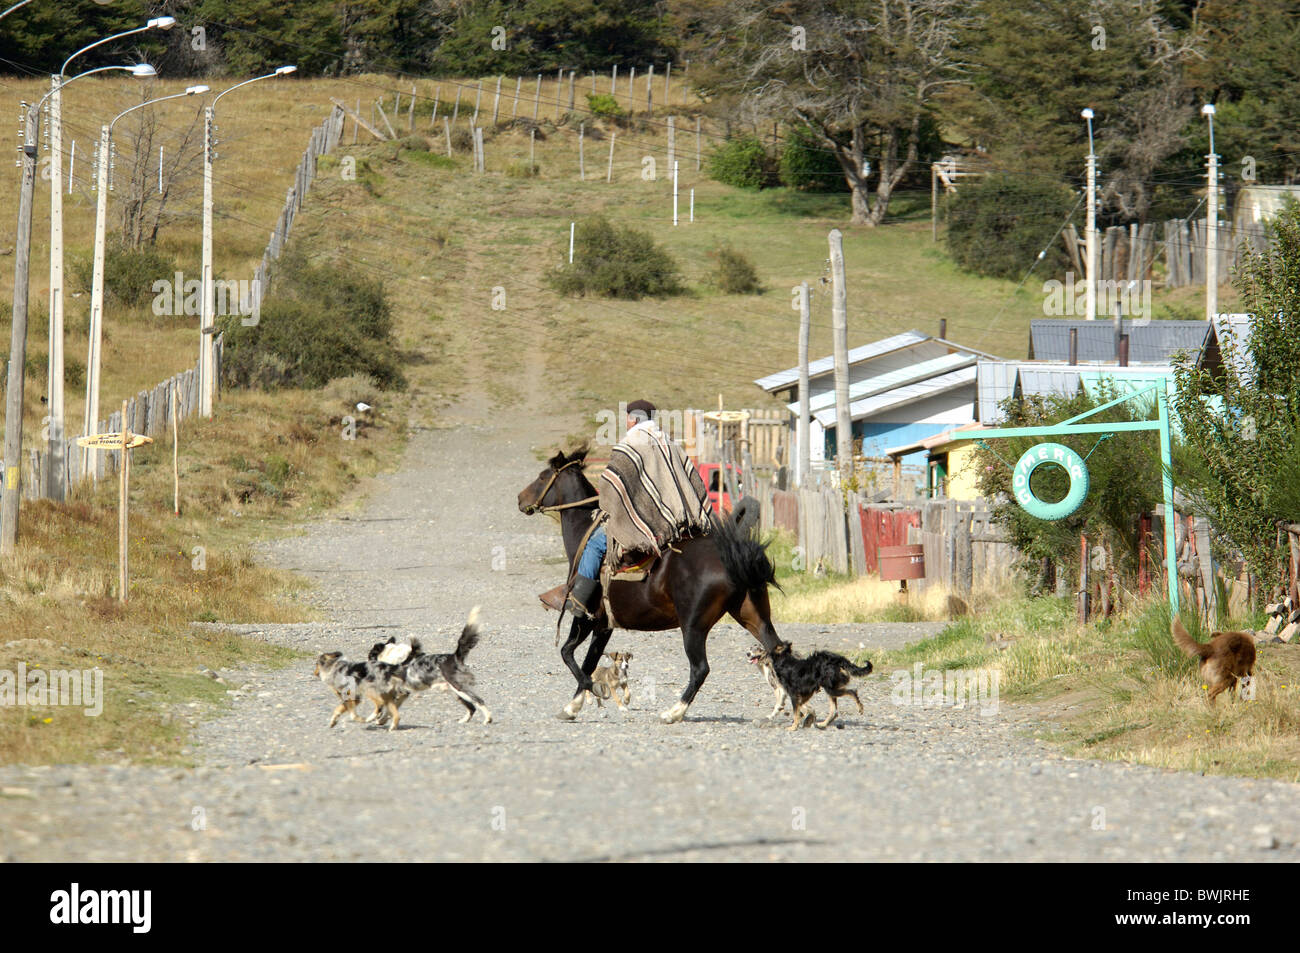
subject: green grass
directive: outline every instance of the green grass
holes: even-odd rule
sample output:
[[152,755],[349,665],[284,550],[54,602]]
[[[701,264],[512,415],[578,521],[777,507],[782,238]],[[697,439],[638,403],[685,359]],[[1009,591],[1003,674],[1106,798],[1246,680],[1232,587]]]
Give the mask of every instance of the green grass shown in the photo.
[[[1105,758],[1199,772],[1300,780],[1300,660],[1291,646],[1260,645],[1256,668],[1256,699],[1247,701],[1224,694],[1215,705],[1208,704],[1193,662],[1171,642],[1168,603],[1144,603],[1115,618],[1078,626],[1069,600],[1016,598],[971,618],[952,623],[936,636],[898,650],[871,655],[877,670],[908,669],[917,663],[939,670],[988,668],[999,670],[1001,697],[1028,706],[1057,725],[1044,735],[1076,756]],[[1208,638],[1205,624],[1187,612],[1181,617],[1195,638]],[[990,638],[1009,637],[1010,645],[1000,652]],[[1257,624],[1259,619],[1232,620],[1232,628]]]

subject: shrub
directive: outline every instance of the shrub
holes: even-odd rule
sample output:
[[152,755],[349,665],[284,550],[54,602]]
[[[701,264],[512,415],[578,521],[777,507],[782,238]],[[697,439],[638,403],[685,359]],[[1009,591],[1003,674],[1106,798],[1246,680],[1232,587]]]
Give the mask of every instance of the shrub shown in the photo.
[[953,200],[947,238],[949,252],[959,265],[978,274],[1013,279],[1020,278],[1046,245],[1047,251],[1044,274],[1065,270],[1066,256],[1062,243],[1052,239],[1072,204],[1066,186],[1036,177],[1004,174],[991,174],[981,181],[965,185]]
[[588,110],[598,118],[615,121],[619,121],[625,118],[627,113],[618,103],[614,96],[607,94],[587,94]]
[[626,227],[615,226],[603,218],[595,217],[580,222],[576,228],[574,262],[564,266],[550,276],[551,285],[562,294],[584,295],[589,294],[632,300],[647,296],[655,297],[682,293],[683,289],[676,263],[668,253],[656,245],[649,234]]
[[757,272],[749,258],[729,245],[725,244],[710,255],[716,262],[713,278],[714,283],[724,294],[758,294],[762,291]]
[[[160,279],[171,283],[176,270],[174,260],[151,247],[145,246],[138,249],[129,249],[119,243],[111,243],[105,248],[104,281],[105,295],[123,306],[132,307],[146,305],[153,297],[153,283]],[[71,270],[83,293],[91,293],[93,285],[93,256],[73,259]]]
[[393,334],[391,307],[381,282],[364,278],[341,263],[314,267],[295,254],[282,259],[271,295],[263,302],[258,323],[248,327],[237,314],[218,319],[226,341],[222,375],[230,385],[268,389],[284,386],[318,388],[335,379],[361,374],[370,375],[379,387],[390,389],[404,387]]
[[540,164],[521,160],[512,162],[508,165],[505,171],[507,177],[512,178],[534,178],[539,176],[540,172]]
[[728,141],[713,151],[708,160],[708,174],[717,181],[740,188],[758,189],[770,183],[772,179],[771,162],[762,144],[757,138],[747,137]]
[[807,127],[796,127],[786,141],[779,163],[779,178],[783,185],[805,191],[820,192],[848,192],[848,186],[838,160],[830,148],[817,139]]

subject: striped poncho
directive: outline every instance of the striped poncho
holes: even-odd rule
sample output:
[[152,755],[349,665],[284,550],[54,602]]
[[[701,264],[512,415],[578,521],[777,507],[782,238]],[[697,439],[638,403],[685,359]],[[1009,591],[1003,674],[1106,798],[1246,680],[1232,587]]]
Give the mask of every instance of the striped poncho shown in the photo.
[[599,482],[599,507],[607,517],[606,530],[611,546],[611,562],[617,567],[624,553],[632,551],[660,555],[664,547],[687,535],[707,531],[710,515],[706,488],[697,470],[676,444],[667,438],[654,422],[648,420],[631,429],[624,441],[613,448],[610,461]]

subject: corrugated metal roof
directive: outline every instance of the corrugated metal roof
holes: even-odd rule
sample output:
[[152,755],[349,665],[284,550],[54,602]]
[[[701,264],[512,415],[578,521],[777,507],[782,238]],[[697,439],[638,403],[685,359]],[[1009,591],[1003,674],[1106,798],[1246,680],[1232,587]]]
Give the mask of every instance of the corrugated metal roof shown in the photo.
[[977,388],[977,412],[979,420],[986,423],[999,421],[1002,417],[997,405],[1003,400],[1014,395],[1018,362],[980,361],[978,365]]
[[[858,420],[900,406],[948,391],[975,382],[977,367],[971,366],[956,371],[932,377],[922,381],[904,385],[850,404],[850,416],[852,420]],[[836,412],[833,406],[811,415],[823,426],[834,426],[836,422]]]
[[[925,341],[930,337],[914,329],[876,341],[850,350],[847,357],[849,366],[873,358]],[[797,386],[799,378],[799,368],[797,366],[754,381],[756,385],[769,392],[792,386]],[[809,376],[813,377],[834,371],[834,357],[832,355],[809,362]]]
[[[849,389],[850,404],[903,385],[975,364],[978,359],[975,355],[958,352],[946,355],[850,384]],[[835,404],[834,391],[814,396],[810,399],[810,411],[822,410]],[[798,403],[790,404],[792,412],[798,414]]]
[[[1031,320],[1031,352],[1033,360],[1048,361],[1068,361],[1070,329],[1078,329],[1078,361],[1083,362],[1112,362],[1116,360],[1114,322],[1109,320],[1047,318]],[[1205,346],[1210,329],[1209,321],[1161,320],[1140,324],[1126,319],[1122,326],[1123,332],[1129,335],[1129,360],[1131,364],[1150,363],[1167,364],[1178,351],[1184,351],[1196,359]]]
[[1018,373],[1017,393],[1021,395],[1039,395],[1060,394],[1068,397],[1077,394],[1080,384],[1079,370],[1065,370],[1059,367],[1020,366]]

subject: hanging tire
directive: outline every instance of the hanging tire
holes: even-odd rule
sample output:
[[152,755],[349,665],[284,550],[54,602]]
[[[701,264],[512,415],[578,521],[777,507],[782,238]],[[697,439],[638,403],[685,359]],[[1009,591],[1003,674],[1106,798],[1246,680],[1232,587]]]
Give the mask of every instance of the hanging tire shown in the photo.
[[[1084,460],[1079,454],[1070,448],[1058,443],[1043,443],[1031,448],[1020,457],[1013,469],[1012,488],[1017,503],[1030,515],[1043,520],[1054,521],[1063,519],[1074,513],[1086,498],[1089,488],[1089,474]],[[1042,501],[1035,496],[1030,488],[1031,475],[1040,465],[1055,464],[1065,469],[1070,479],[1070,487],[1065,497],[1059,501],[1052,503]]]

